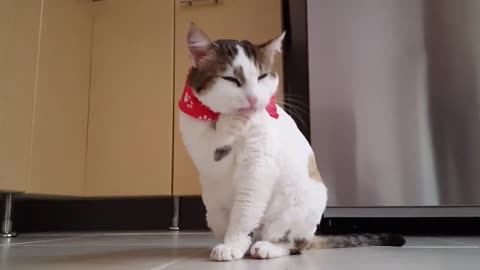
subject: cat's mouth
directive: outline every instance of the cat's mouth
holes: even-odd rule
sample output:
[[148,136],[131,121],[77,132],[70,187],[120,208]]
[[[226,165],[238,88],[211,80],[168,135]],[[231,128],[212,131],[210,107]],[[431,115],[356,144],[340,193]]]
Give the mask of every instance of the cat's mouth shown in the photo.
[[245,108],[239,109],[237,110],[238,114],[245,116],[247,116],[253,114],[257,111],[257,108],[251,107],[247,108]]

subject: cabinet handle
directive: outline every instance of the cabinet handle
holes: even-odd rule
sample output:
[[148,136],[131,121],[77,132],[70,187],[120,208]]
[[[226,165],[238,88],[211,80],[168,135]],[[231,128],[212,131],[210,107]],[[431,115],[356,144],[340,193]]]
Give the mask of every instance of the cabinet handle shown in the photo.
[[181,0],[179,1],[182,6],[192,6],[196,4],[218,4],[219,2],[219,0]]

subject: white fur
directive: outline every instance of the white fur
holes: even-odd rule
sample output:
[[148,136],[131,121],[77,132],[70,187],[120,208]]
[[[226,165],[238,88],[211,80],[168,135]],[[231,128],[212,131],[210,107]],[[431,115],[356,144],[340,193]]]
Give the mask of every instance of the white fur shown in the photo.
[[[181,112],[179,117],[181,132],[187,149],[199,172],[202,189],[202,197],[207,210],[207,222],[213,233],[223,244],[216,246],[211,253],[212,258],[219,261],[240,260],[248,250],[256,258],[270,258],[288,255],[295,239],[311,240],[326,206],[327,190],[323,183],[310,178],[308,170],[309,158],[314,152],[292,119],[282,108],[277,106],[280,117],[274,120],[264,109],[278,87],[278,78],[270,76],[258,82],[259,73],[254,65],[245,55],[240,48],[233,66],[242,66],[247,82],[240,87],[219,78],[206,93],[198,96],[201,101],[215,111],[222,113],[213,130],[211,122],[195,119]],[[236,114],[237,110],[249,106],[246,98],[249,94],[258,97],[258,111],[252,115],[244,116]],[[219,161],[214,161],[214,150],[226,145],[232,145],[232,152]],[[289,243],[279,242],[288,233]],[[250,235],[254,231],[254,237],[258,242],[252,243]],[[224,76],[231,76],[232,69],[228,69]]]

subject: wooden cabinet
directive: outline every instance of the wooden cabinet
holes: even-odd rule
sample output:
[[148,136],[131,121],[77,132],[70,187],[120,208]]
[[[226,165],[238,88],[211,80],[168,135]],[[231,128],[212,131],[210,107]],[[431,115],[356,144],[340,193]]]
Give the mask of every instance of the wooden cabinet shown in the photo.
[[[101,197],[120,196],[199,195],[200,190],[197,173],[185,150],[177,126],[177,102],[183,89],[186,74],[190,64],[185,42],[190,22],[196,22],[212,39],[223,38],[247,39],[256,42],[263,42],[278,35],[281,30],[281,0],[240,0],[204,1],[186,7],[178,1],[134,0],[0,0],[0,191],[10,191],[34,194]],[[281,62],[277,62],[277,69],[281,72]]]
[[32,135],[30,175],[27,192],[34,194],[83,196],[88,108],[92,18],[92,1],[64,0],[44,0],[41,22],[41,31],[39,41],[39,53],[38,58]]
[[0,50],[0,126],[0,190],[55,195],[81,195],[83,192],[87,117],[90,68],[91,1],[61,0],[30,1],[0,0],[0,42],[3,46]]
[[0,190],[20,192],[26,190],[28,180],[31,143],[31,134],[35,89],[36,69],[41,10],[41,2],[36,0],[25,1],[11,0],[0,0]]
[[[281,33],[281,0],[224,0],[212,5],[199,5],[185,6],[176,1],[175,18],[175,101],[179,100],[184,86],[186,73],[191,63],[186,48],[186,35],[190,23],[194,22],[205,31],[211,39],[247,39],[253,42],[261,43],[275,37]],[[196,170],[185,149],[178,129],[177,116],[177,110],[175,110],[174,146],[173,195],[200,195],[200,187]],[[279,57],[277,63],[277,69],[281,75],[281,69],[282,65]]]
[[95,3],[94,10],[93,44],[92,53],[92,68],[86,175],[86,196],[126,196],[171,195],[173,103],[173,65],[174,10],[173,1],[141,0],[104,0]]

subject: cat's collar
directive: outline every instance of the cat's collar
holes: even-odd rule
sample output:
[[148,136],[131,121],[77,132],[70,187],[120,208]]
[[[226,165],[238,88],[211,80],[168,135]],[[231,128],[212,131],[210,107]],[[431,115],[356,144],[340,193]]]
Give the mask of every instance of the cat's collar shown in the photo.
[[[206,121],[214,121],[218,120],[220,113],[215,112],[203,104],[195,95],[192,88],[189,85],[188,74],[187,79],[185,85],[182,95],[178,104],[179,109],[186,114],[194,118]],[[275,96],[272,96],[269,103],[266,108],[266,110],[272,118],[278,119],[279,115],[277,111],[276,102]]]

